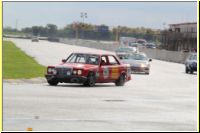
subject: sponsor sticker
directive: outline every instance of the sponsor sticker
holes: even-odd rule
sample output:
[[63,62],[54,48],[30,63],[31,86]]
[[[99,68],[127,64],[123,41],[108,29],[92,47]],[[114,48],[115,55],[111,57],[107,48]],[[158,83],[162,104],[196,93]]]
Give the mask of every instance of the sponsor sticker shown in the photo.
[[103,76],[104,78],[108,78],[109,74],[109,67],[108,69],[107,67],[103,69]]
[[111,78],[113,79],[117,79],[119,76],[119,68],[112,68],[111,71]]

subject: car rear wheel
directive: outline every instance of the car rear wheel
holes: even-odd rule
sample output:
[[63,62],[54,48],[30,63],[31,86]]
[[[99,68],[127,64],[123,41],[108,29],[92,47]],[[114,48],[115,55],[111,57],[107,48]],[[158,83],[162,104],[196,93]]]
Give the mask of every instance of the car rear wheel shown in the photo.
[[89,73],[87,79],[87,80],[84,84],[84,86],[88,86],[91,87],[95,86],[96,81],[95,74],[93,73]]
[[123,86],[125,83],[125,75],[123,74],[121,74],[119,78],[115,83],[116,86]]
[[187,73],[189,72],[189,71],[187,67],[185,69],[186,74]]
[[54,86],[56,86],[58,83],[58,81],[54,80],[50,80],[48,81],[49,85]]
[[191,69],[190,72],[192,75],[194,71]]

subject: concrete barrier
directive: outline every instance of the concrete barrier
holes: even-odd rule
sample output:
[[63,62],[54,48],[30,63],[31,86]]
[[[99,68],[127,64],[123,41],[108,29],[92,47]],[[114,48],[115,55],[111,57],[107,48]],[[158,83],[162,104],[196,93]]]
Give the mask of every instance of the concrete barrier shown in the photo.
[[[151,58],[161,60],[172,62],[180,63],[184,63],[189,53],[176,51],[171,51],[156,49],[152,49],[142,48],[144,49],[140,49],[140,51],[145,53]],[[110,51],[115,51],[119,46],[120,45],[114,42],[104,41],[84,40],[82,39],[75,40],[77,39],[60,38],[59,40],[62,44],[63,43],[71,45],[75,45],[87,47],[98,49]]]
[[75,39],[61,38],[60,37],[59,42],[71,45],[75,45],[87,47],[98,49],[110,51],[115,51],[119,46],[118,44],[114,42],[104,41],[99,41],[89,40],[77,39],[77,40]]
[[184,63],[189,53],[176,51],[171,51],[156,49],[148,49],[144,48],[146,49],[140,49],[140,51],[145,53],[149,56],[148,57],[161,60],[173,62],[180,63]]

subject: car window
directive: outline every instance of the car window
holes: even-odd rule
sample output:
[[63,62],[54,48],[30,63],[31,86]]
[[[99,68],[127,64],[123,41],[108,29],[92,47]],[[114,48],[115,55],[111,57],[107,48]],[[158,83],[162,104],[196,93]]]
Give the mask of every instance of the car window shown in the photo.
[[108,56],[109,64],[110,65],[114,65],[119,64],[117,60],[115,60],[117,59],[113,57],[115,56]]
[[98,65],[99,63],[99,57],[97,56],[89,56],[88,58],[88,62],[87,60],[88,64],[93,64]]
[[89,64],[98,65],[99,63],[99,56],[97,55],[81,54],[74,54],[70,55],[70,56],[67,60],[66,62],[71,63],[78,63]]
[[74,54],[72,55],[68,58],[67,62],[72,63],[74,63],[76,59],[76,56]]
[[102,56],[101,59],[101,65],[107,65],[108,64],[107,60],[105,56]]
[[77,56],[76,63],[85,63],[86,61],[85,56]]

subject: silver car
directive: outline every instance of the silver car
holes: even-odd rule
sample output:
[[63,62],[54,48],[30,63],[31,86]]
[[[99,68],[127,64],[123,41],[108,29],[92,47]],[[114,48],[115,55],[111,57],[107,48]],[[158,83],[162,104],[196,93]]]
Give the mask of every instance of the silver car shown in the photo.
[[195,71],[197,71],[197,53],[191,53],[187,58],[185,62],[185,72],[188,73],[190,72],[191,74]]
[[150,61],[152,61],[152,59],[150,59],[145,55],[142,53],[135,53],[135,54],[124,56],[124,59],[123,57],[122,62],[126,64],[130,64],[132,73],[135,72],[142,72],[146,74],[149,74],[150,72]]
[[32,42],[39,42],[39,38],[35,36],[33,37],[32,38]]

